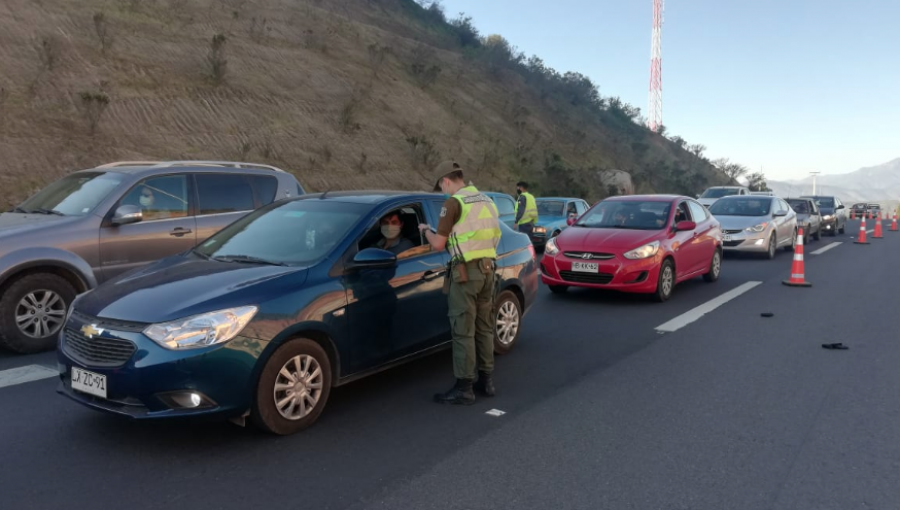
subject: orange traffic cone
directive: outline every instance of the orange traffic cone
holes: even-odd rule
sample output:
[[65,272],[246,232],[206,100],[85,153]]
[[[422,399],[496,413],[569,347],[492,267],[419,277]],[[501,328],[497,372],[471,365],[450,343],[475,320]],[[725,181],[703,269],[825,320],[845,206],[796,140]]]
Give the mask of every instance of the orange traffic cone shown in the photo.
[[877,216],[877,220],[876,220],[874,229],[873,238],[878,239],[883,238],[881,213],[879,212]]
[[855,209],[851,209],[851,213],[850,218],[851,220],[855,220],[856,218],[855,213]]
[[784,285],[801,287],[812,287],[811,283],[805,281],[804,268],[803,243],[803,230],[801,226],[798,232],[798,236],[796,241],[790,279],[782,282]]
[[866,236],[866,225],[865,220],[867,219],[863,215],[860,227],[859,234],[854,244],[868,244]]
[[892,223],[890,229],[892,231],[896,231],[900,230],[898,227],[897,212],[895,211],[893,215],[893,218]]

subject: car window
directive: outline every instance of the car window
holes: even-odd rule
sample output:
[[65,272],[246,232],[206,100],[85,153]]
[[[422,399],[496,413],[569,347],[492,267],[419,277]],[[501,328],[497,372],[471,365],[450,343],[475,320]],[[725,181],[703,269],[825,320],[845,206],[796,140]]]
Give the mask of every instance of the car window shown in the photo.
[[688,206],[686,202],[682,201],[678,205],[676,209],[675,214],[673,221],[673,224],[676,224],[681,221],[691,221],[692,217]]
[[573,214],[577,215],[576,204],[576,202],[572,201],[571,201],[567,203],[566,208],[566,214],[567,218],[568,216]]
[[585,212],[589,207],[588,206],[585,202],[581,201],[578,201],[575,203],[576,207],[577,215],[580,215],[579,216]]
[[274,176],[260,175],[250,175],[249,178],[253,186],[255,197],[258,205],[261,206],[267,205],[274,201],[278,190],[278,181]]
[[252,191],[244,175],[234,174],[196,174],[199,202],[199,210],[198,214],[203,215],[218,214],[254,210],[254,204]]
[[152,177],[144,180],[129,191],[121,201],[119,205],[133,205],[141,208],[144,221],[186,217],[189,213],[188,177],[184,174]]
[[22,203],[18,207],[22,210],[30,212],[35,211],[56,211],[67,216],[82,216],[88,214],[104,200],[121,184],[124,178],[124,174],[111,172],[83,172],[66,176],[50,184]]
[[553,200],[538,200],[536,204],[539,216],[564,216],[565,202]]
[[[369,248],[382,248],[394,252],[398,259],[410,258],[431,252],[430,246],[419,232],[418,225],[426,222],[421,203],[416,203],[393,209],[380,217],[375,223],[360,239],[357,244],[357,250]],[[399,228],[399,234],[394,241],[388,242],[382,227],[390,227]]]
[[593,228],[614,228],[638,230],[660,230],[664,228],[671,209],[671,202],[631,200],[612,200],[601,202],[584,214],[574,225],[578,227]]
[[505,197],[493,197],[498,210],[499,215],[507,215],[514,214],[515,210],[515,205],[514,201],[509,198]]
[[699,223],[707,219],[707,214],[705,208],[701,205],[695,202],[691,201],[688,204],[692,217],[695,222]]
[[811,213],[808,204],[806,200],[789,200],[788,203],[795,212],[799,214],[807,214]]
[[778,201],[780,205],[780,210],[787,211],[790,209],[790,208],[787,203],[783,200],[779,199]]

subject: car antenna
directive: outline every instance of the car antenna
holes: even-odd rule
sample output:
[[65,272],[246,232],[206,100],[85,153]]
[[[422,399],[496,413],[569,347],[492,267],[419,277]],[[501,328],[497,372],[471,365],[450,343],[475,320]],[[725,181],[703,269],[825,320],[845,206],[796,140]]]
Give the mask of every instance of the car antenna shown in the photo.
[[321,200],[325,198],[328,192],[330,192],[330,188],[329,188],[318,198]]

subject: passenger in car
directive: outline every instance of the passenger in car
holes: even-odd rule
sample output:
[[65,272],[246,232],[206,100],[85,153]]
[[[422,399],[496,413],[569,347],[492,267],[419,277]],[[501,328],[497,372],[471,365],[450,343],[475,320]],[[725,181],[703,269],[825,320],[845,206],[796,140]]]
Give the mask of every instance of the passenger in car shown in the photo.
[[397,212],[392,212],[383,217],[380,222],[382,238],[376,243],[376,247],[390,251],[396,255],[413,248],[416,246],[409,240],[401,235],[404,223]]

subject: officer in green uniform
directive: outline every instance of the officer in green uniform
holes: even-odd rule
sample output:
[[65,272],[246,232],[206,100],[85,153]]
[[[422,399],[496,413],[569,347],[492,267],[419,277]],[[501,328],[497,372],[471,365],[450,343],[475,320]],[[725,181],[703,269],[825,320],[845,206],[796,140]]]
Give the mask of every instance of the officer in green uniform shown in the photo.
[[532,234],[534,226],[538,220],[538,213],[535,199],[533,195],[528,192],[528,183],[521,181],[517,183],[517,191],[518,197],[515,207],[515,221],[518,231],[527,234],[530,238]]
[[452,257],[445,287],[448,297],[448,312],[452,335],[453,364],[456,383],[449,391],[433,396],[437,403],[469,405],[475,402],[474,390],[489,397],[495,394],[492,376],[494,365],[494,352],[493,301],[495,290],[495,263],[501,234],[497,208],[491,198],[479,192],[474,186],[465,184],[461,167],[453,161],[445,161],[435,169],[435,191],[439,190],[449,196],[443,205],[437,229],[434,233],[429,225],[422,224],[418,226],[434,250],[448,249]]

